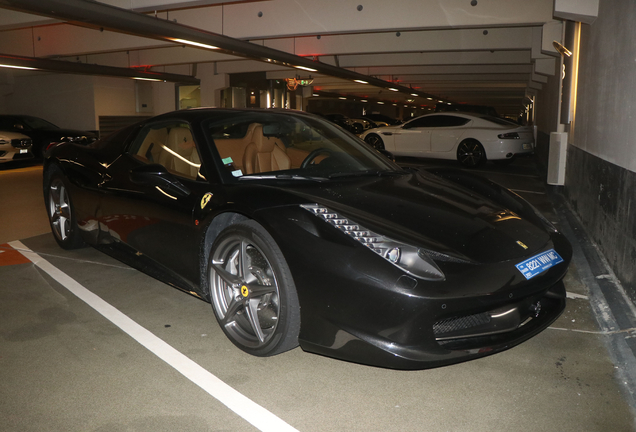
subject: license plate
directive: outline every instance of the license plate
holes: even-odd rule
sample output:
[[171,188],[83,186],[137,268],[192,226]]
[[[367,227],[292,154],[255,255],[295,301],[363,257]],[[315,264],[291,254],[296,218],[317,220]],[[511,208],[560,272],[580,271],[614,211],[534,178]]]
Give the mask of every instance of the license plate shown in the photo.
[[27,153],[28,153],[28,149],[20,149],[20,154]]
[[532,149],[532,144],[530,143],[524,143],[522,146],[523,149],[525,150]]
[[564,262],[561,256],[553,249],[551,249],[526,260],[516,265],[516,268],[524,275],[526,279],[530,279],[559,263]]

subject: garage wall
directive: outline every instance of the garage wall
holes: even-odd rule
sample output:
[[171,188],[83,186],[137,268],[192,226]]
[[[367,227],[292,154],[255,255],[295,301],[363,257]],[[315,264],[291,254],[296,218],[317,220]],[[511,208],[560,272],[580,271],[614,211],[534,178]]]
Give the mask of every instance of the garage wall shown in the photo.
[[539,92],[535,100],[535,123],[537,126],[537,135],[536,150],[537,160],[544,172],[547,172],[550,133],[557,131],[558,123],[558,106],[560,94],[560,82],[558,70],[560,67],[560,62],[558,58],[555,64],[555,71],[553,75],[547,76],[548,81],[543,86],[542,91]]
[[565,194],[585,225],[588,232],[599,246],[632,299],[636,301],[636,282],[634,269],[636,261],[636,111],[636,43],[636,25],[636,4],[630,0],[618,0],[610,2],[600,2],[598,18],[592,25],[582,25],[578,96],[574,129],[573,144],[569,147],[566,175]]
[[26,114],[43,118],[61,127],[83,130],[96,130],[95,107],[93,88],[93,77],[76,75],[59,75],[39,73],[33,73],[26,75],[13,77],[10,81],[10,85],[3,88],[3,102],[0,109],[3,114]]

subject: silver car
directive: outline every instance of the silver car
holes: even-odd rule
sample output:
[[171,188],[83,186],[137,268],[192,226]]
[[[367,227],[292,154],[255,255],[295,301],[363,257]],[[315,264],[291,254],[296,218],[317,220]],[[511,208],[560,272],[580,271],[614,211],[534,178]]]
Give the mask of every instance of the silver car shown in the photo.
[[31,149],[32,147],[32,142],[31,138],[21,134],[13,132],[8,132],[0,131],[0,163],[28,159],[32,159],[34,156]]

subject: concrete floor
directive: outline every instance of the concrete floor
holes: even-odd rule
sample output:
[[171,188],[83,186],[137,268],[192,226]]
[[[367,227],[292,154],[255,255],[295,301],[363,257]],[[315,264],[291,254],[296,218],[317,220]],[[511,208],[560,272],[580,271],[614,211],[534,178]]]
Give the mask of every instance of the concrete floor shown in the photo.
[[[596,289],[580,247],[575,247],[575,259],[565,280],[569,296],[565,314],[542,334],[509,351],[467,363],[425,371],[396,371],[357,365],[294,350],[272,358],[258,358],[242,353],[223,336],[207,303],[172,288],[90,248],[64,252],[50,235],[41,195],[41,166],[12,169],[0,167],[0,408],[0,431],[85,431],[116,432],[297,430],[302,431],[471,431],[635,431],[630,372],[635,366],[607,347],[630,338],[629,320],[613,330],[606,328],[607,318],[594,315],[605,306],[594,297]],[[153,348],[145,346],[79,298],[58,281],[4,243],[16,240],[109,304],[179,353],[178,362],[160,359]],[[560,213],[556,213],[532,160],[523,160],[505,168],[487,165],[479,172],[519,192],[566,232],[572,228]],[[271,412],[282,423],[252,424],[195,383],[212,374],[252,401],[240,399],[238,405],[265,418],[251,402]],[[176,369],[191,360],[203,368],[188,379]],[[407,159],[408,165],[427,162]]]

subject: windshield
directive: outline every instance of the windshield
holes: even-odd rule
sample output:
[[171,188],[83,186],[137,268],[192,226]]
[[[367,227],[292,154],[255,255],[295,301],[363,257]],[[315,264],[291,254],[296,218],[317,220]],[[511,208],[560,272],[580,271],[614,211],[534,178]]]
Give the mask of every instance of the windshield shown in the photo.
[[29,116],[25,116],[20,118],[26,125],[33,129],[38,130],[54,130],[59,128],[53,124],[43,119]]
[[325,120],[312,116],[292,113],[239,111],[226,113],[220,118],[208,119],[202,124],[205,131],[215,146],[225,173],[229,174],[226,178],[242,180],[275,178],[282,179],[326,179],[351,175],[379,174],[400,171],[399,167],[383,155],[372,149],[360,139]]

